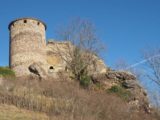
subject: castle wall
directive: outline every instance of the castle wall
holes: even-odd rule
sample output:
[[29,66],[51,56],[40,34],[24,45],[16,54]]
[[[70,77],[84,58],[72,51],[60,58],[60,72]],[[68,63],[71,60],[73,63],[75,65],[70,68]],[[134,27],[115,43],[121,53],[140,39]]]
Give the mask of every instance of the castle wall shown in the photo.
[[30,74],[28,69],[29,65],[35,62],[45,63],[45,53],[44,49],[46,46],[45,29],[46,29],[44,24],[40,21],[35,19],[25,18],[23,19],[21,19],[13,21],[9,26],[10,32],[10,67],[15,71],[17,76],[21,76]]
[[[66,42],[62,41],[64,42],[53,41],[55,40],[51,41],[48,41],[46,49],[47,55],[47,59],[46,57],[47,63],[49,66],[53,66],[55,69],[54,71],[56,72],[60,70],[65,70],[65,69],[67,65],[67,64],[64,60],[64,59],[67,60],[71,60],[71,54],[73,53],[71,53],[74,47],[71,43],[67,41]],[[92,74],[101,73],[105,73],[106,71],[106,66],[104,62],[99,58],[96,56],[92,56],[95,61],[95,65],[93,66],[94,65],[89,66],[89,73]]]
[[[28,69],[30,65],[37,67],[36,65],[44,71],[47,76],[50,76],[55,77],[58,72],[67,70],[67,65],[65,60],[71,60],[70,54],[74,48],[74,47],[70,42],[66,41],[67,42],[53,41],[48,41],[47,45],[46,43],[46,34],[45,36],[46,25],[41,21],[36,19],[30,18],[21,18],[23,19],[18,19],[13,21],[9,24],[10,36],[10,68],[14,70],[16,74],[16,76],[24,76],[29,75],[32,73]],[[90,66],[89,69],[90,73],[102,73],[106,71],[106,67],[103,61],[97,57],[95,55],[96,63],[95,61],[96,68],[96,70],[94,66]],[[32,68],[35,69],[37,68]]]
[[46,48],[47,58],[46,56],[46,61],[48,65],[49,66],[53,66],[54,70],[52,72],[54,73],[50,75],[53,75],[58,72],[60,71],[64,71],[66,67],[66,63],[62,58],[63,54],[66,54],[67,50],[68,51],[67,47],[68,49],[67,45],[70,43],[66,42],[50,41],[48,41]]

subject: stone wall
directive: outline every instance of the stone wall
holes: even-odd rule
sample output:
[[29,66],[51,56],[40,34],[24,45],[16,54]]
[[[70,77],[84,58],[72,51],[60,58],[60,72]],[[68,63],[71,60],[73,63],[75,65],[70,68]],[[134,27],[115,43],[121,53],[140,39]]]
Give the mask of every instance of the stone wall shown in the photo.
[[[47,77],[48,76],[56,76],[57,73],[61,71],[66,71],[66,67],[67,65],[65,60],[63,59],[71,59],[69,55],[69,53],[73,51],[72,50],[74,47],[70,42],[66,41],[67,42],[61,41],[63,42],[57,41],[48,41],[47,45],[46,43],[46,38],[45,34],[46,26],[42,21],[36,19],[30,18],[21,18],[23,19],[18,19],[13,21],[9,24],[10,36],[10,68],[11,68],[15,71],[16,75],[17,76],[21,76],[30,75],[31,71],[37,71],[35,70],[29,70],[29,68],[32,64],[32,68],[36,69],[37,66],[45,71]],[[106,72],[106,67],[103,61],[97,57],[95,55],[95,59],[97,59],[96,63],[96,68],[95,70],[93,66],[90,66],[90,72],[93,73],[102,73]]]
[[68,52],[68,45],[71,43],[65,42],[60,42],[54,40],[48,41],[46,48],[46,53],[47,55],[46,60],[49,67],[53,67],[55,69],[51,71],[53,72],[49,74],[53,75],[60,71],[65,71],[66,66],[66,62],[62,59],[62,55],[64,58],[64,54],[67,54]]
[[40,62],[45,63],[45,53],[44,49],[46,45],[45,30],[46,28],[44,24],[40,21],[35,19],[27,18],[22,18],[24,19],[19,19],[14,21],[10,23],[9,27],[10,33],[10,67],[15,71],[17,76],[27,75],[29,74],[28,67],[28,66],[34,62]]
[[[55,71],[60,70],[64,71],[67,65],[64,59],[65,59],[68,61],[67,59],[71,59],[70,56],[69,52],[72,52],[72,50],[74,47],[70,42],[66,41],[60,42],[55,40],[51,40],[49,41],[48,41],[46,49],[47,55],[47,64],[48,62],[49,66],[53,66],[55,69]],[[99,58],[96,56],[95,56],[92,58],[96,60],[95,65],[96,66],[91,66],[90,65],[89,70],[91,74],[100,73],[105,73],[106,71],[106,66],[104,62]],[[63,59],[61,59],[62,57]]]

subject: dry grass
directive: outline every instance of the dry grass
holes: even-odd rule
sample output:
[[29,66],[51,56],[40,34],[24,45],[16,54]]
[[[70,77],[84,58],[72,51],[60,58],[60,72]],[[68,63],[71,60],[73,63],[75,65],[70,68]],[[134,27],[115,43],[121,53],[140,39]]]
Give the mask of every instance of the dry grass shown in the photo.
[[10,105],[3,104],[3,106],[1,103],[0,108],[0,120],[49,120],[49,118],[45,113],[41,113],[30,111],[23,109],[18,109],[17,107]]
[[[60,81],[58,82],[53,80],[43,81],[38,81],[34,79],[19,79],[21,80],[10,81],[6,81],[0,91],[0,100],[1,106],[4,104],[17,106],[15,107],[19,108],[24,109],[30,112],[31,116],[38,112],[44,113],[42,115],[43,117],[45,113],[49,118],[49,120],[105,120],[143,120],[141,119],[150,120],[158,120],[159,118],[157,116],[143,113],[142,111],[138,112],[135,110],[131,110],[127,104],[128,103],[121,98],[106,92],[100,91],[86,90],[80,87],[78,83],[73,81],[67,82],[69,81]],[[29,116],[27,113],[23,116]],[[13,112],[12,114],[18,114]],[[10,113],[8,110],[8,115]],[[0,119],[1,120],[1,115]],[[19,119],[14,119],[17,120]],[[25,119],[28,120],[30,119]]]

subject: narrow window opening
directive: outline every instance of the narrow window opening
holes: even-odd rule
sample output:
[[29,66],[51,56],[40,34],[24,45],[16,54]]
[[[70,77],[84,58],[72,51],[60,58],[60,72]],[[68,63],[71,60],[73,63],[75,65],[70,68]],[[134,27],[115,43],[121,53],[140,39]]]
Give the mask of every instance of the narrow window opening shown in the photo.
[[40,22],[38,22],[37,25],[40,25]]
[[27,23],[27,20],[24,20],[24,23]]
[[49,69],[52,70],[55,68],[52,66],[51,65]]

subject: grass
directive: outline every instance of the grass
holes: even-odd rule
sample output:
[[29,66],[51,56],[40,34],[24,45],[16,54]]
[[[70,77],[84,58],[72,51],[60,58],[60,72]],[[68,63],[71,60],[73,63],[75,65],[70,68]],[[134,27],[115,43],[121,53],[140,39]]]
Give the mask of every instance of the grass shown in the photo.
[[[67,82],[69,81],[63,81],[59,82],[52,80],[54,79],[39,82],[38,80],[30,79],[32,78],[26,79],[21,78],[20,80],[10,81],[3,85],[0,90],[0,120],[45,120],[60,120],[143,120],[141,119],[150,120],[154,120],[152,119],[159,120],[155,116],[149,115],[142,112],[137,113],[137,111],[130,110],[129,106],[127,106],[127,102],[119,97],[115,96],[115,95],[104,92],[99,92],[93,91],[89,89],[84,89],[80,86],[78,82],[73,81]],[[112,93],[117,93],[119,90],[119,88],[114,87],[111,89]],[[12,89],[10,91],[7,87],[12,85]]]
[[131,95],[132,94],[121,86],[119,85],[115,85],[110,88],[108,90],[109,93],[114,93],[115,94],[124,100],[127,101],[130,99]]
[[0,120],[49,120],[48,116],[44,113],[35,112],[33,111],[29,111],[24,109],[20,109],[16,107],[11,105],[1,104],[0,105]]
[[10,68],[6,67],[0,67],[0,76],[2,76],[6,78],[7,76],[7,78],[10,77],[8,78],[12,77],[10,78],[15,77],[15,75],[14,70],[13,72]]

